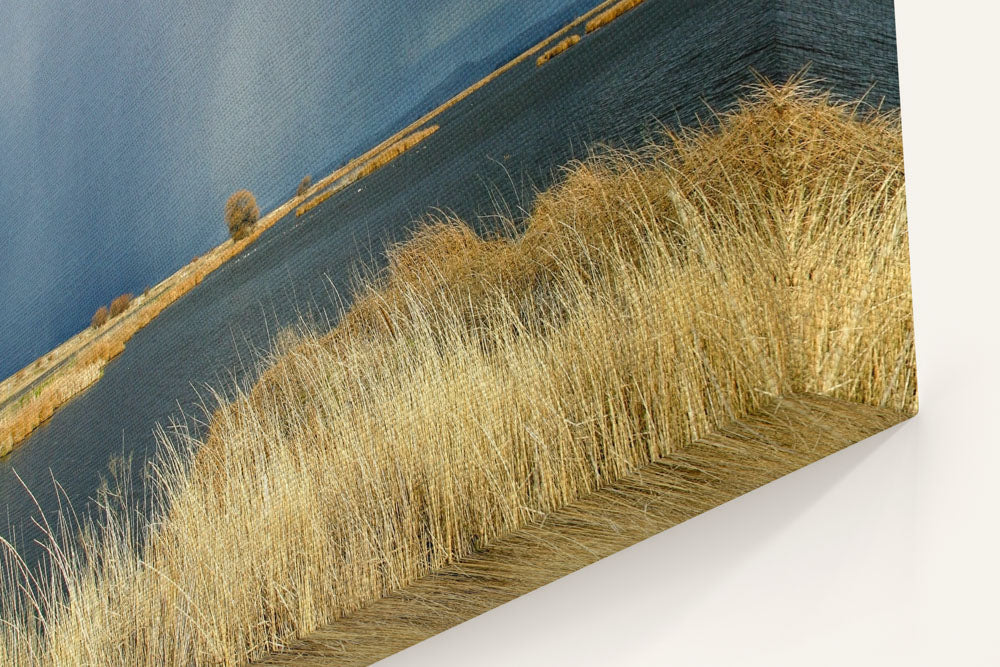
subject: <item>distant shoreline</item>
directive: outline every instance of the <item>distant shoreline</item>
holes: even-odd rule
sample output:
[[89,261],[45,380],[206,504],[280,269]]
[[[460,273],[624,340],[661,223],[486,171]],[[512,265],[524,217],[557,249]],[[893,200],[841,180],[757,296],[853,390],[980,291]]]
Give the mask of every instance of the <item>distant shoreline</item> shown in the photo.
[[[371,148],[316,182],[301,196],[293,197],[263,217],[248,236],[238,241],[228,240],[196,258],[134,300],[131,308],[100,330],[85,329],[0,382],[0,458],[5,456],[26,439],[61,407],[98,381],[106,365],[124,350],[126,342],[167,307],[189,291],[210,273],[243,250],[265,231],[296,208],[307,210],[319,204],[348,182],[354,182],[370,174],[419,142],[415,141],[382,161],[379,157],[393,152],[395,146],[405,144],[407,139],[416,135],[422,139],[438,128],[427,125],[431,120],[514,67],[522,63],[607,9],[625,4],[631,0],[604,0],[530,48]],[[361,176],[349,177],[365,170]]]
[[295,196],[260,219],[248,236],[236,241],[229,239],[188,263],[173,274],[134,299],[129,309],[100,328],[88,327],[0,383],[0,457],[5,456],[54,414],[58,409],[98,381],[106,365],[123,351],[128,340],[161,312],[198,284],[210,273],[243,250],[280,219],[284,218],[304,198]]

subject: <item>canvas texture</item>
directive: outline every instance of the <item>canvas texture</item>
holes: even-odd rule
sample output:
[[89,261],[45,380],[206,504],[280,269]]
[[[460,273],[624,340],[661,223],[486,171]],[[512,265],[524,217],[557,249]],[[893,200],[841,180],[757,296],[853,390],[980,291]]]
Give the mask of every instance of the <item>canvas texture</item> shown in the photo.
[[198,3],[125,7],[45,5],[0,9],[0,202],[3,206],[0,362],[0,577],[0,665],[370,664],[911,417],[918,408],[893,2],[620,0],[407,3],[381,0],[329,4]]

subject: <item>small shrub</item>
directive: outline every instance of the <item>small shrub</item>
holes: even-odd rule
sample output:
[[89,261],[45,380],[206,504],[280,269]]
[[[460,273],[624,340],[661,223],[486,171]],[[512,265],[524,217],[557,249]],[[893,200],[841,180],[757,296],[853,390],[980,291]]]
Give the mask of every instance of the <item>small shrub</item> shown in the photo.
[[295,193],[297,197],[303,196],[307,193],[310,188],[312,184],[311,178],[310,174],[303,177],[298,186]]
[[224,210],[224,218],[233,241],[246,237],[251,227],[258,221],[259,211],[254,196],[249,190],[243,189],[232,194],[227,201]]
[[98,308],[92,317],[91,322],[91,328],[97,329],[106,324],[109,319],[109,311],[107,307],[102,305],[102,306]]
[[123,294],[113,299],[110,305],[109,312],[110,317],[113,318],[125,312],[130,306],[133,294]]

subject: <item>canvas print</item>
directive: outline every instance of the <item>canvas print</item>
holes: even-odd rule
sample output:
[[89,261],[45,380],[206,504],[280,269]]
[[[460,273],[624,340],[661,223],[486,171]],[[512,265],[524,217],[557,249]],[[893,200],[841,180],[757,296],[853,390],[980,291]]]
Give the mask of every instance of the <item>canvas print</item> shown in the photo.
[[893,2],[620,0],[269,3],[228,1],[215,3],[33,3],[0,8],[0,305],[0,665],[370,664],[906,419],[917,411]]

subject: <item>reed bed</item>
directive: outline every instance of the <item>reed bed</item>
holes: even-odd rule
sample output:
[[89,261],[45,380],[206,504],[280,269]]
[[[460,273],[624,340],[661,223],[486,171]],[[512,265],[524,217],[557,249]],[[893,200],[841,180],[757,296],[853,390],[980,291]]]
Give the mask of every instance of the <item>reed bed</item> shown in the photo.
[[527,220],[509,223],[509,231],[481,238],[459,219],[426,219],[407,243],[390,249],[387,268],[359,286],[352,305],[332,331],[284,335],[253,384],[214,412],[208,433],[196,440],[183,426],[161,432],[162,451],[149,476],[152,518],[138,521],[108,493],[104,515],[74,533],[73,524],[51,526],[53,562],[34,582],[13,554],[7,556],[0,608],[0,664],[81,665],[237,664],[260,655],[468,555],[756,410],[782,396],[807,392],[906,413],[916,410],[901,142],[895,116],[859,117],[855,109],[799,86],[763,86],[713,126],[666,137],[634,153],[606,149],[567,167],[561,183],[539,195]]
[[565,38],[536,58],[536,66],[540,67],[556,56],[564,52],[576,44],[582,39],[577,33]]
[[78,364],[74,369],[40,385],[22,396],[19,401],[6,409],[0,419],[0,456],[9,452],[39,425],[51,417],[60,406],[95,382],[100,378],[105,361]]
[[362,179],[388,164],[404,153],[410,150],[439,129],[439,125],[432,125],[407,135],[401,139],[390,144],[383,149],[375,153],[366,161],[351,164],[333,174],[336,178],[323,179],[324,183],[332,184],[329,188],[301,205],[296,210],[296,216],[302,215],[324,202],[345,186]]
[[645,0],[622,0],[608,9],[598,14],[585,23],[585,29],[586,33],[590,33],[610,23],[622,15],[641,4]]

